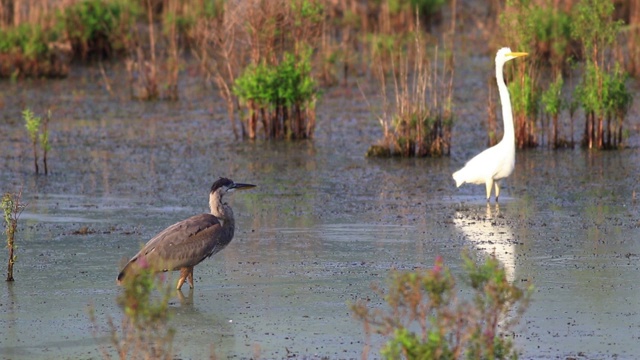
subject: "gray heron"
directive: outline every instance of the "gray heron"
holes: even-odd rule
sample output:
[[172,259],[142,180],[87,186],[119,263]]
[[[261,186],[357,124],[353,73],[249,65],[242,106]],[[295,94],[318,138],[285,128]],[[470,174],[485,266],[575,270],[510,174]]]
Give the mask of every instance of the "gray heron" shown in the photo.
[[227,204],[223,202],[224,195],[238,190],[250,189],[257,185],[236,183],[226,178],[219,178],[211,187],[209,198],[209,205],[211,213],[196,215],[170,226],[148,241],[144,246],[124,267],[116,279],[119,285],[125,277],[133,276],[142,269],[149,269],[154,272],[180,271],[180,277],[177,284],[177,289],[180,290],[186,279],[193,289],[193,270],[196,265],[225,248],[233,239],[235,227],[235,222],[232,208]]

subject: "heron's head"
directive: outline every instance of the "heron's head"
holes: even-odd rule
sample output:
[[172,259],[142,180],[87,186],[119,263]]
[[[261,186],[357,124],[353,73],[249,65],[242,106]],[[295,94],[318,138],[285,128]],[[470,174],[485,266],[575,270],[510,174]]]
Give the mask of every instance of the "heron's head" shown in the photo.
[[528,55],[528,53],[524,52],[515,52],[511,51],[511,49],[507,47],[503,48],[502,48],[497,52],[496,59],[496,63],[500,63],[503,64],[508,61],[516,58],[519,57]]
[[236,183],[231,180],[227,178],[221,178],[216,181],[212,185],[210,193],[212,194],[219,193],[220,196],[238,190],[244,190],[252,188],[257,186],[252,184]]

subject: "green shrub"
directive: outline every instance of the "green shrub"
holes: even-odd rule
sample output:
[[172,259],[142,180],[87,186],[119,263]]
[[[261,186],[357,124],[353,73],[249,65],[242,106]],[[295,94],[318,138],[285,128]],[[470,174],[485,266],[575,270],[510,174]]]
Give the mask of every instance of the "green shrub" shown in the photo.
[[547,90],[543,91],[540,98],[541,105],[547,118],[551,118],[552,122],[552,134],[549,140],[551,147],[556,148],[563,147],[566,145],[572,146],[573,145],[569,142],[560,138],[559,117],[562,110],[566,105],[562,97],[562,89],[564,82],[562,74],[558,73],[555,80],[548,86]]
[[0,53],[5,54],[18,55],[22,55],[28,60],[39,60],[47,57],[49,53],[48,43],[57,39],[58,35],[56,31],[44,31],[39,24],[33,24],[23,23],[16,27],[3,30],[0,29]]
[[534,79],[529,74],[525,73],[514,81],[509,82],[508,87],[510,93],[513,112],[516,142],[516,146],[521,149],[535,147],[537,146],[536,131],[536,122],[538,114],[539,104],[540,92]]
[[474,291],[470,301],[462,301],[457,298],[458,290],[454,279],[441,257],[437,258],[432,269],[409,272],[392,272],[387,293],[382,295],[387,303],[383,309],[370,310],[364,302],[359,302],[352,306],[353,313],[365,324],[365,332],[378,332],[388,339],[380,354],[387,359],[506,359],[517,358],[517,352],[510,339],[503,337],[499,332],[506,332],[517,320],[526,307],[530,298],[531,289],[525,291],[508,282],[505,270],[501,268],[497,259],[490,257],[482,264],[478,265],[474,259],[464,254],[464,264],[467,274],[464,281]]
[[572,41],[571,26],[572,18],[571,14],[553,6],[551,0],[546,0],[541,6],[538,1],[526,0],[507,0],[508,11],[503,12],[500,18],[501,27],[507,35],[507,42],[521,44],[522,47],[527,49],[534,61],[551,65],[553,73],[566,69],[567,59],[575,55],[576,50],[573,46]]
[[626,76],[614,60],[612,53],[622,22],[613,20],[614,3],[595,0],[583,0],[577,5],[572,30],[573,37],[581,42],[586,59],[584,69],[582,82],[576,87],[574,96],[579,102],[585,113],[585,128],[582,143],[584,147],[602,149],[620,148],[622,144],[623,123],[632,100],[632,96],[626,89]]
[[105,59],[125,51],[125,38],[130,29],[131,24],[127,23],[125,13],[133,11],[138,8],[130,2],[125,2],[98,0],[83,0],[65,8],[58,15],[59,24],[66,33],[73,50],[74,57],[85,60],[89,58]]
[[254,138],[256,134],[257,119],[258,113],[261,117],[266,138],[311,138],[310,118],[317,92],[316,82],[311,76],[311,67],[310,62],[311,48],[297,56],[286,52],[281,62],[275,66],[269,66],[265,64],[249,65],[236,80],[233,89],[234,93],[248,110],[248,119],[249,137]]

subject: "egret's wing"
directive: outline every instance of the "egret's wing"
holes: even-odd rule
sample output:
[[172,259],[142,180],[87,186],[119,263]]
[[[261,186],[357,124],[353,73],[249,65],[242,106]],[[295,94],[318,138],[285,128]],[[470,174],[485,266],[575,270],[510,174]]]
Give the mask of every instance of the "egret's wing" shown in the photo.
[[210,214],[200,214],[179,222],[169,227],[161,232],[149,241],[130,261],[130,264],[143,256],[148,265],[159,270],[172,270],[187,266],[193,266],[203,260],[211,254],[216,242],[216,235],[221,228],[221,224],[217,218]]

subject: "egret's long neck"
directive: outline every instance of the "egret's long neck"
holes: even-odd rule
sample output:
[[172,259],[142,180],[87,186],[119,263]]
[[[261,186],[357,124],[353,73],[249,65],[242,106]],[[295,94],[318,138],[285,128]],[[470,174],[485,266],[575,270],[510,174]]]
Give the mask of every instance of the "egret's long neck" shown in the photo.
[[497,83],[503,111],[504,135],[501,143],[509,144],[515,146],[515,135],[513,117],[511,104],[509,92],[504,80],[503,71],[503,67],[504,63],[497,65],[496,68],[496,73]]

